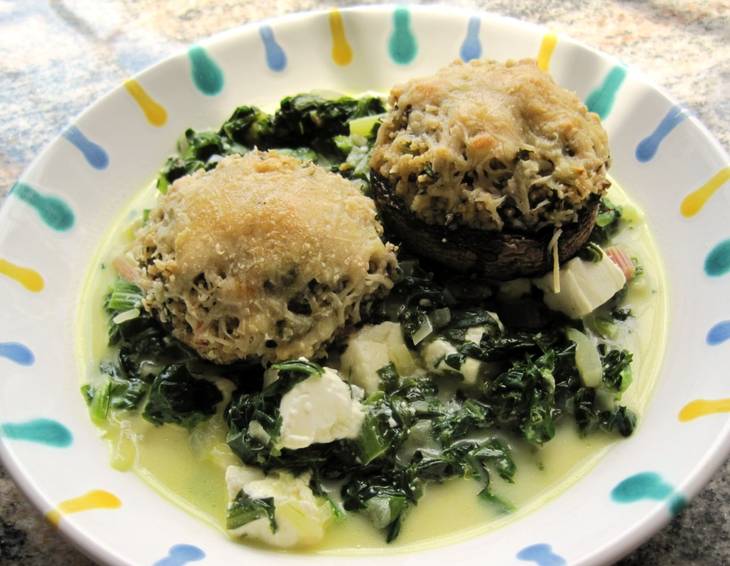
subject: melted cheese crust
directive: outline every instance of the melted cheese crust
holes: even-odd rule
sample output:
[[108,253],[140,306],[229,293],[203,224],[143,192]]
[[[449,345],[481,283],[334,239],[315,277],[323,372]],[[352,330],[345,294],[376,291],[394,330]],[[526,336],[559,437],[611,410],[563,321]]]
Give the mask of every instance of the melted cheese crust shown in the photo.
[[195,173],[177,180],[159,201],[129,252],[139,270],[138,281],[146,292],[145,307],[171,327],[174,335],[206,358],[221,364],[248,357],[260,357],[265,361],[323,355],[325,347],[347,323],[358,321],[360,302],[392,287],[390,276],[397,262],[392,245],[381,242],[382,228],[376,218],[374,204],[349,181],[312,164],[273,152],[254,151],[244,156],[225,157],[213,171]]
[[605,177],[610,161],[607,136],[597,115],[588,111],[575,94],[559,86],[530,59],[502,63],[486,60],[454,63],[431,76],[412,80],[392,88],[389,101],[392,108],[379,130],[371,167],[389,180],[395,191],[417,217],[430,224],[462,226],[488,230],[516,229],[534,230],[577,220],[577,213],[592,195],[602,195],[611,183]]

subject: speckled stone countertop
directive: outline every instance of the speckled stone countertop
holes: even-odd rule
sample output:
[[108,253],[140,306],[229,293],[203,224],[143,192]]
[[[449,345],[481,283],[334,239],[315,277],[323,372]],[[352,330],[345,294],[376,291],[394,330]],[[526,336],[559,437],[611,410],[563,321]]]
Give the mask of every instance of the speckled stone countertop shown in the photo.
[[[327,2],[300,0],[255,1],[151,0],[49,0],[0,0],[0,194],[4,194],[32,159],[79,112],[126,77],[198,39],[247,21],[298,11],[368,2]],[[616,56],[638,69],[695,112],[727,149],[730,145],[730,3],[726,0],[693,1],[669,0],[639,1],[623,0],[489,0],[475,2],[453,1],[457,5],[473,7],[544,24]],[[619,564],[623,565],[704,566],[730,564],[730,463],[726,462],[714,479],[671,524]],[[0,563],[4,566],[73,566],[91,564],[43,520],[0,466]]]

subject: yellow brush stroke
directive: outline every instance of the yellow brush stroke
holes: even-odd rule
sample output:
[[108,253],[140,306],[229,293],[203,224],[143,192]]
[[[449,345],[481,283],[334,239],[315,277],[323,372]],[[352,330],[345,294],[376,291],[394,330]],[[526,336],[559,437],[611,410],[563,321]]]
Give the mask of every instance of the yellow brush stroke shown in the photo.
[[730,167],[726,167],[717,173],[707,182],[699,188],[685,197],[682,202],[680,208],[681,214],[686,217],[690,217],[698,213],[703,207],[711,196],[725,183],[730,180]]
[[40,292],[44,287],[44,281],[41,275],[34,270],[16,265],[6,260],[0,259],[0,273],[18,281],[23,287],[32,292]]
[[336,9],[329,12],[329,21],[333,44],[332,51],[332,59],[337,65],[344,66],[348,65],[352,62],[353,56],[353,51],[346,38],[343,19],[341,13]]
[[122,503],[120,499],[111,493],[103,490],[93,490],[81,496],[63,501],[53,510],[46,513],[47,520],[57,527],[61,519],[62,515],[76,513],[88,510],[99,509],[112,509],[121,507]]
[[730,398],[725,399],[711,400],[696,400],[689,403],[682,408],[678,417],[680,421],[684,422],[708,415],[718,413],[730,412]]
[[549,69],[551,58],[557,42],[557,35],[553,32],[549,32],[543,37],[537,58],[537,66],[543,71],[547,72]]
[[163,126],[167,120],[167,113],[164,107],[155,101],[144,89],[138,81],[132,79],[125,81],[124,85],[126,89],[135,100],[141,108],[150,124],[159,127]]

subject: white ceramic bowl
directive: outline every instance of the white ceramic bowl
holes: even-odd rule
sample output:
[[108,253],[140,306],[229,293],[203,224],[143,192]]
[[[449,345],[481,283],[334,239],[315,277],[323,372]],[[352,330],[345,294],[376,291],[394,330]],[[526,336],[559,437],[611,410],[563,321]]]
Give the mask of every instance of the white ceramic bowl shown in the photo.
[[[0,214],[0,371],[0,455],[11,474],[38,507],[59,521],[59,528],[93,558],[109,564],[152,564],[168,556],[168,565],[203,559],[212,564],[316,563],[442,564],[455,558],[464,563],[557,565],[607,563],[625,554],[665,524],[686,499],[696,493],[728,455],[730,439],[730,391],[725,370],[730,366],[730,321],[727,287],[730,268],[730,185],[730,160],[706,129],[658,89],[615,60],[567,38],[518,21],[453,9],[386,6],[301,14],[250,25],[222,34],[143,72],[93,105],[38,157],[11,192]],[[617,443],[595,469],[566,492],[533,513],[497,531],[453,545],[409,555],[345,558],[272,553],[232,543],[158,495],[134,475],[115,472],[108,464],[107,449],[90,422],[79,389],[74,320],[85,270],[102,234],[128,198],[153,177],[185,127],[206,128],[220,123],[241,103],[269,105],[286,95],[317,88],[344,91],[383,90],[408,77],[429,73],[455,59],[481,56],[498,59],[536,57],[561,85],[573,90],[602,116],[610,137],[613,157],[612,174],[644,209],[665,263],[669,284],[670,318],[667,353],[656,390],[635,436]]]

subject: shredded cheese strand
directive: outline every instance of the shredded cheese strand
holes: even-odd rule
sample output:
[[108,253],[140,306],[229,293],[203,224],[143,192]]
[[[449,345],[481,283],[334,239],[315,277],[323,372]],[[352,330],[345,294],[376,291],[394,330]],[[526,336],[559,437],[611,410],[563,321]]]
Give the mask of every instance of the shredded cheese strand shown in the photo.
[[548,252],[553,254],[553,292],[557,294],[560,293],[560,277],[559,272],[560,268],[558,242],[563,230],[559,228],[554,231],[554,233],[548,245]]

